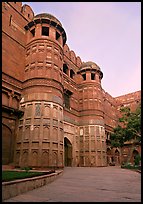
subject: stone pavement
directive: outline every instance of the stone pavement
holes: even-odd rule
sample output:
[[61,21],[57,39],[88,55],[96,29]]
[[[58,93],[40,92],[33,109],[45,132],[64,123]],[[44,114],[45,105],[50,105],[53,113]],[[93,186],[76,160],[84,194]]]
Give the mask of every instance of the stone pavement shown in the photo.
[[62,175],[51,183],[42,187],[33,190],[4,201],[5,202],[141,202],[141,174],[132,170],[122,169],[116,166],[112,166],[108,167],[65,167],[63,175]]

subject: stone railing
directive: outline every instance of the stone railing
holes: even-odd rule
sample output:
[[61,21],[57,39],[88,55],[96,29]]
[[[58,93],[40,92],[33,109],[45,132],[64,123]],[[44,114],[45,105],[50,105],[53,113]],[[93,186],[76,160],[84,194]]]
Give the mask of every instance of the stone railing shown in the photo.
[[26,192],[40,187],[52,182],[53,181],[59,176],[62,175],[63,171],[62,169],[61,171],[57,171],[57,172],[45,175],[33,177],[32,178],[20,179],[13,181],[6,182],[2,182],[2,201],[6,200],[12,197],[14,197],[18,195]]

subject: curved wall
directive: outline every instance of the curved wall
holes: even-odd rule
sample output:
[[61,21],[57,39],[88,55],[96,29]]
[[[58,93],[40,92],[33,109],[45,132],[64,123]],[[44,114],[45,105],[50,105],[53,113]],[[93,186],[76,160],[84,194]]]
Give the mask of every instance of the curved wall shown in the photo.
[[80,78],[80,85],[79,83],[80,91],[79,97],[80,117],[80,128],[79,132],[80,138],[80,165],[83,166],[106,166],[107,164],[106,159],[107,161],[106,154],[106,148],[105,127],[104,120],[103,99],[101,81],[103,75],[99,67],[94,64],[96,63],[88,62],[87,63],[83,63],[78,73]]
[[[21,103],[21,107],[24,111],[24,116],[20,121],[18,137],[17,141],[17,145],[16,160],[21,162],[17,165],[23,166],[44,167],[63,167],[64,163],[63,158],[64,158],[63,129],[63,76],[62,72],[63,56],[63,43],[64,41],[61,33],[56,28],[46,21],[47,20],[47,16],[41,18],[41,15],[37,15],[34,19],[35,19],[36,25],[31,22],[27,25],[27,38],[26,53],[25,74],[25,78],[23,86],[23,97]],[[57,36],[57,32],[60,34]]]

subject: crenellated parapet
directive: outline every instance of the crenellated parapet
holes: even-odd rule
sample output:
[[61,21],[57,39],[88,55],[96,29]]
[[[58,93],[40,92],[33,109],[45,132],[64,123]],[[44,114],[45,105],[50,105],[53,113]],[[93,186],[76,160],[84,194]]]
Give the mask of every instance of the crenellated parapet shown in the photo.
[[64,60],[66,61],[70,60],[68,61],[72,61],[70,62],[72,63],[79,68],[81,66],[82,62],[80,57],[78,55],[77,57],[75,53],[72,49],[71,51],[66,43],[64,46],[64,55],[68,58]]
[[137,92],[130,93],[120,96],[114,98],[117,104],[117,108],[119,111],[121,107],[130,107],[131,111],[135,111],[136,107],[140,104],[141,96],[141,91],[135,91]]
[[107,135],[110,132],[112,132],[113,128],[117,126],[118,122],[118,118],[117,116],[118,112],[117,109],[117,104],[115,100],[109,93],[104,91],[103,89],[102,91],[103,95],[104,107],[104,116],[106,129]]
[[[25,18],[29,21],[31,21],[34,17],[34,13],[32,9],[29,5],[25,4],[24,4],[21,9],[21,12]],[[17,1],[17,3],[18,3],[18,2]]]

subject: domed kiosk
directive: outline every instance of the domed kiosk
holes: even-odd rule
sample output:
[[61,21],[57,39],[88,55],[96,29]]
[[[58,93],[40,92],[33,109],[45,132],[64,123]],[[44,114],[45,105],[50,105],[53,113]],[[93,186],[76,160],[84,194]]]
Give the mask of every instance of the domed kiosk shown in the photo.
[[[66,38],[67,40],[66,34],[63,28],[61,23],[56,17],[51,14],[46,13],[42,13],[40,14],[36,14],[38,15],[34,16],[33,20],[26,25],[25,28],[25,29],[30,31],[31,32],[33,37],[38,36],[39,36],[40,32],[39,34],[38,29],[34,29],[40,26],[38,25],[41,24],[42,28],[45,24],[46,28],[48,25],[49,29],[47,29],[47,33],[45,28],[44,27],[42,32],[41,33],[41,34],[44,33],[45,36],[48,36],[51,27],[54,27],[55,31],[56,29],[56,34],[55,36],[56,40],[60,38],[61,35],[62,38],[61,43],[63,47],[66,42]],[[52,31],[51,32],[52,34]]]
[[58,24],[62,27],[62,25],[60,21],[54,16],[52,14],[46,13],[40,13],[42,14],[37,14],[34,18],[35,22],[37,19],[41,19],[43,22],[43,19],[48,20],[50,21],[45,21],[46,22],[50,22],[51,21],[52,23],[52,21]]

